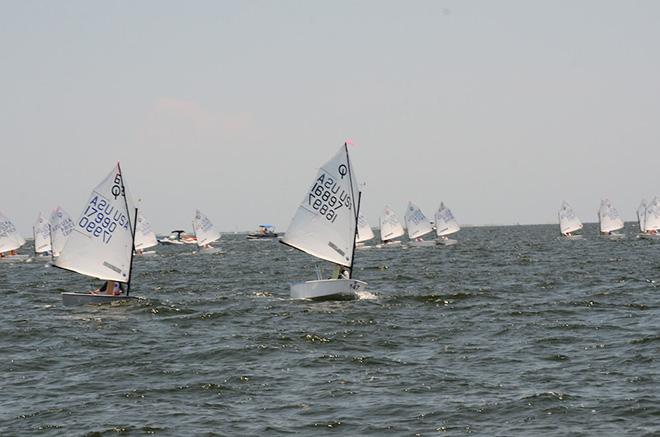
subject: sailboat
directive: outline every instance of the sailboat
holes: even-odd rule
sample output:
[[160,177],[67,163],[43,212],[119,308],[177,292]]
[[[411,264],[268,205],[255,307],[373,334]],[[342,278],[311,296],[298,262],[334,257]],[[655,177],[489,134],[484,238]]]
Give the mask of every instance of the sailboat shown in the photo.
[[574,231],[575,232],[583,228],[583,225],[579,219],[575,214],[573,210],[568,203],[564,201],[562,204],[558,214],[559,216],[560,227],[560,231],[561,235],[567,239],[581,239],[584,237],[581,235],[574,235]]
[[39,212],[37,219],[33,226],[34,250],[36,258],[41,260],[50,259],[50,255],[52,249],[50,231],[50,225],[41,212]]
[[159,243],[153,230],[149,222],[145,218],[141,212],[138,212],[136,229],[135,234],[135,249],[136,255],[144,256],[157,254],[155,250],[149,251],[144,251],[146,249],[157,246]]
[[600,232],[601,237],[611,239],[621,239],[625,238],[625,235],[614,232],[624,228],[624,223],[617,210],[613,207],[608,199],[602,199],[598,213]]
[[[64,305],[78,305],[90,303],[104,303],[134,299],[130,292],[137,210],[126,188],[120,165],[118,162],[110,173],[93,190],[61,253],[54,262],[54,266],[106,281],[108,288],[118,285],[118,292],[114,294],[112,289],[105,291],[96,290],[105,294],[65,292],[62,296]],[[125,284],[125,294],[120,294],[122,285]]]
[[435,212],[435,220],[437,240],[437,244],[448,246],[456,244],[458,240],[448,238],[448,236],[457,232],[461,229],[450,209],[441,202],[439,209]]
[[352,278],[360,203],[360,194],[349,156],[347,142],[335,155],[321,167],[311,187],[304,197],[285,235],[280,241],[284,244],[336,265],[335,273],[331,279],[321,279],[319,274],[319,279],[291,285],[291,297],[296,299],[335,298],[344,299],[357,297],[357,293],[366,287],[367,283]]
[[380,236],[382,244],[376,246],[377,248],[396,245],[401,245],[401,240],[393,240],[405,234],[404,230],[395,212],[390,207],[386,205],[379,219]]
[[356,249],[367,249],[373,247],[365,245],[365,241],[369,241],[375,237],[375,236],[371,227],[363,215],[359,213],[358,221],[356,245]]
[[638,225],[641,233],[643,234],[645,230],[645,226],[646,206],[647,208],[646,202],[643,198],[636,212],[638,220]]
[[646,205],[643,223],[642,233],[638,236],[641,238],[648,239],[660,239],[660,200],[655,196],[652,201]]
[[72,232],[75,226],[69,214],[60,207],[59,206],[51,213],[50,220],[50,230],[52,250],[52,256],[54,259],[58,257],[63,249],[69,236]]
[[27,255],[19,255],[14,252],[26,243],[25,239],[17,231],[12,221],[0,213],[0,262],[20,262],[28,260],[31,256]]
[[437,244],[432,240],[424,240],[422,237],[431,233],[433,229],[429,219],[426,217],[418,206],[409,201],[404,218],[408,234],[410,240],[408,245],[414,247],[431,246]]
[[202,213],[197,209],[192,223],[194,232],[199,249],[199,253],[209,254],[222,253],[222,249],[210,245],[221,238],[221,234],[217,231],[212,223],[207,216]]

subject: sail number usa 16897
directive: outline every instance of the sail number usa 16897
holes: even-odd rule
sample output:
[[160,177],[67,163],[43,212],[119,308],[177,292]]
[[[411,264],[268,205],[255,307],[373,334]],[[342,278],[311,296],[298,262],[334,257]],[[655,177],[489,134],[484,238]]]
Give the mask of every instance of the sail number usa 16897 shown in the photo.
[[308,195],[308,205],[315,211],[326,218],[329,221],[334,223],[338,215],[339,210],[343,207],[351,208],[352,202],[350,194],[345,191],[337,182],[334,178],[326,174],[321,174],[315,182]]

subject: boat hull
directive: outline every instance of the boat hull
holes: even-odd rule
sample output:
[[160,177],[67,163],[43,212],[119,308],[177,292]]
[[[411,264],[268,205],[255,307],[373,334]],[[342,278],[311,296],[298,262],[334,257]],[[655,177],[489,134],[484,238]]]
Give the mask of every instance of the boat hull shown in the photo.
[[638,235],[638,237],[642,239],[655,240],[660,240],[660,234],[647,234],[643,233]]
[[356,299],[358,291],[363,291],[366,287],[368,283],[354,279],[328,279],[326,280],[315,280],[291,285],[290,293],[293,299],[328,299],[347,300]]
[[585,236],[581,235],[572,235],[568,236],[566,235],[559,237],[564,240],[583,240]]
[[253,241],[256,240],[274,240],[278,239],[278,235],[277,233],[273,233],[271,234],[248,234],[246,238]]
[[449,238],[445,238],[447,239],[439,239],[435,242],[437,242],[437,245],[446,246],[450,246],[455,245],[459,242],[457,240]]
[[436,242],[432,240],[423,240],[419,241],[409,241],[408,244],[409,247],[426,247],[435,246]]
[[139,297],[133,296],[123,296],[121,295],[117,296],[98,294],[65,292],[60,294],[62,294],[63,304],[66,306],[77,306],[89,304],[105,304],[109,303],[127,301],[140,299]]
[[222,254],[223,252],[220,248],[216,247],[209,247],[211,248],[207,248],[199,249],[198,254]]
[[626,238],[627,237],[623,234],[611,234],[607,235],[600,235],[601,238],[608,240],[621,240]]
[[389,248],[400,247],[402,244],[402,242],[398,240],[387,243],[384,243],[378,244],[375,246],[372,247],[379,248]]

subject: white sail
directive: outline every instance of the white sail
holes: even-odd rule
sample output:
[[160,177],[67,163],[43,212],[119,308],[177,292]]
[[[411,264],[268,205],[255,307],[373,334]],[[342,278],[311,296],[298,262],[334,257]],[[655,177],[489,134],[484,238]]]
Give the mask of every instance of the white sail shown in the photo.
[[660,201],[657,197],[653,197],[655,198],[647,205],[645,217],[644,222],[645,220],[644,232],[656,230],[654,231],[660,230]]
[[25,242],[24,238],[18,233],[12,221],[0,213],[0,253],[6,252],[20,248]]
[[457,232],[461,229],[457,222],[450,209],[448,208],[441,202],[440,208],[436,211],[435,216],[436,233],[437,237],[449,235]]
[[152,229],[151,225],[144,217],[140,212],[138,212],[135,236],[135,250],[143,250],[148,248],[153,247],[158,245],[158,241],[155,233]]
[[374,238],[374,234],[369,224],[366,220],[363,215],[360,214],[358,218],[358,234],[356,242],[359,243],[363,242],[368,241]]
[[50,225],[41,212],[40,211],[38,217],[33,227],[34,242],[35,248],[34,250],[37,254],[46,252],[50,252],[52,249],[51,244],[50,229]]
[[296,212],[282,242],[312,255],[318,258],[349,267],[351,266],[354,250],[359,195],[358,184],[349,158],[347,145],[343,145],[335,156],[322,166]]
[[385,206],[383,211],[379,220],[380,232],[382,241],[392,240],[393,239],[401,236],[404,234],[404,230],[396,214],[389,206]]
[[600,230],[603,233],[607,233],[622,229],[624,226],[624,222],[620,216],[618,212],[611,204],[609,200],[606,199],[601,201],[601,203],[598,215],[599,216]]
[[202,213],[197,209],[195,216],[192,222],[193,230],[195,234],[198,246],[202,247],[215,241],[221,238],[221,234],[217,231],[211,221]]
[[637,215],[639,227],[641,232],[645,232],[646,228],[645,227],[645,222],[646,210],[647,206],[645,200],[642,200],[640,205],[637,210]]
[[429,219],[424,214],[418,206],[409,201],[404,218],[407,228],[408,236],[411,240],[419,238],[432,232],[433,229]]
[[583,226],[580,220],[575,214],[573,210],[567,202],[563,202],[560,211],[559,209],[559,214],[560,230],[562,234],[572,233],[583,228]]
[[136,210],[125,184],[119,163],[113,169],[93,191],[81,214],[60,255],[55,262],[56,266],[89,276],[110,281],[128,282],[131,272],[131,268]]
[[74,228],[74,224],[69,214],[60,207],[58,206],[52,213],[50,217],[50,229],[53,258],[59,256],[64,247],[69,236]]

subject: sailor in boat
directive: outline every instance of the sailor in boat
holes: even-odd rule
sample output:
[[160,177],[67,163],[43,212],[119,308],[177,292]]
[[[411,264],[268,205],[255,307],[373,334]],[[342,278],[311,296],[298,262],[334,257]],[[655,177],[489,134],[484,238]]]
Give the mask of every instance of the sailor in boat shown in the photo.
[[113,296],[119,296],[125,292],[123,285],[124,284],[117,281],[107,281],[103,286],[96,290],[90,291],[90,294],[97,295],[102,293]]
[[347,268],[344,266],[337,264],[336,264],[332,275],[330,279],[350,279],[350,276]]
[[0,257],[16,256],[16,252],[15,250],[11,250],[8,252],[4,253],[0,252]]

